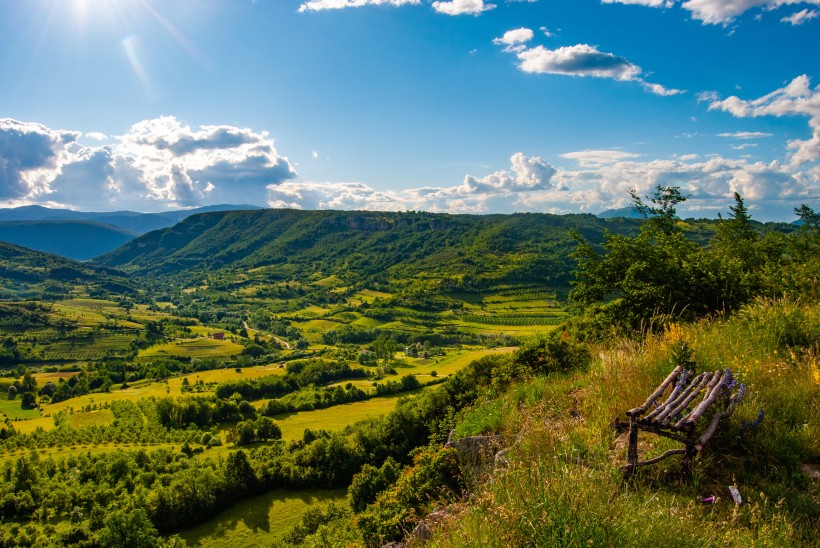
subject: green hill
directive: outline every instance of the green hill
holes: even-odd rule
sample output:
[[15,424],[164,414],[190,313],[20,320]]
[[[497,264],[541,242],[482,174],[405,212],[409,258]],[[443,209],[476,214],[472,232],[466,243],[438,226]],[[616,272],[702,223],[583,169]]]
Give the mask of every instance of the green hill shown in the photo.
[[108,224],[86,221],[14,221],[10,222],[0,222],[0,240],[40,251],[59,255],[76,260],[87,260],[112,250],[132,240],[136,234]]
[[0,241],[0,299],[16,299],[33,297],[52,298],[62,298],[80,289],[90,294],[113,293],[129,293],[134,291],[135,285],[126,275],[119,271],[109,268],[93,266],[55,255],[41,252]]
[[569,229],[577,229],[590,241],[600,241],[604,228],[621,233],[636,230],[638,222],[628,219],[600,220],[591,215],[516,214],[512,215],[455,215],[414,212],[397,213],[282,210],[209,212],[193,216],[170,228],[146,234],[95,260],[98,264],[117,267],[141,276],[171,276],[218,271],[232,271],[245,275],[252,270],[264,271],[268,280],[306,280],[335,275],[345,283],[400,286],[412,280],[455,287],[476,288],[534,281],[557,287],[566,287],[572,266],[569,251],[575,247]]

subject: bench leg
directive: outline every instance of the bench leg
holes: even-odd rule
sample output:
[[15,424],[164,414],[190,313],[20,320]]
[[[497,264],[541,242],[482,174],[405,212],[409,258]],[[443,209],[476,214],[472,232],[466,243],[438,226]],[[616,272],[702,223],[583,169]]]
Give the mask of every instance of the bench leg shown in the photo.
[[628,441],[627,462],[626,473],[627,477],[632,475],[638,462],[638,435],[639,431],[637,423],[634,417],[630,417]]
[[695,449],[693,444],[687,444],[684,454],[681,461],[682,475],[685,480],[691,480],[692,476],[692,465],[694,457],[697,455],[697,450]]

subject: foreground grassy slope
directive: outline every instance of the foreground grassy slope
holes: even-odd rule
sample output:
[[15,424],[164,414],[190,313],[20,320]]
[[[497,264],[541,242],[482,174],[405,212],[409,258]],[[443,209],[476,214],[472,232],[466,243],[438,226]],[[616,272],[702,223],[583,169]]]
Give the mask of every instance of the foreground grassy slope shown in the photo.
[[[436,533],[432,546],[590,545],[595,546],[814,546],[820,535],[820,371],[817,358],[820,342],[820,305],[782,302],[756,302],[729,319],[717,319],[688,326],[672,325],[665,333],[637,342],[620,341],[599,346],[588,371],[537,378],[511,387],[502,397],[487,399],[464,417],[458,429],[459,435],[500,432],[511,446],[509,467],[495,474],[492,482],[473,483],[472,502],[453,506],[447,525]],[[730,367],[748,388],[746,399],[697,460],[692,482],[684,481],[676,458],[642,470],[632,481],[624,481],[619,468],[625,463],[626,440],[613,434],[611,422],[642,401],[674,366],[675,353],[683,341],[690,345],[699,371]],[[641,435],[641,455],[654,456],[677,445],[654,435]],[[745,501],[736,507],[727,488],[736,485]],[[714,505],[701,501],[716,496]]]

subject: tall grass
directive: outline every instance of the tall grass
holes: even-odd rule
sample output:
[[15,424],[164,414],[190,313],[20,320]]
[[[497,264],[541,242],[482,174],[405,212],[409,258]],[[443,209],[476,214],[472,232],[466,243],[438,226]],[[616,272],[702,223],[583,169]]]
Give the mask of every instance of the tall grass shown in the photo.
[[[587,371],[543,378],[511,387],[500,399],[482,404],[466,415],[458,428],[464,435],[490,430],[503,433],[510,442],[509,465],[477,488],[468,504],[434,535],[432,546],[812,546],[820,536],[820,485],[800,471],[804,463],[820,464],[820,375],[817,358],[820,344],[820,304],[760,300],[728,318],[716,318],[691,325],[674,325],[641,341],[616,341],[595,349],[596,357]],[[616,435],[610,425],[628,409],[640,404],[672,368],[682,341],[689,345],[696,368],[702,371],[728,367],[748,386],[747,397],[695,461],[693,480],[683,478],[676,458],[643,469],[627,482],[619,469],[625,462],[625,439]],[[650,434],[640,435],[641,457],[653,456],[678,444]],[[745,499],[743,505],[734,505],[727,486],[736,485]],[[754,425],[761,409],[765,412],[763,421]],[[712,504],[701,502],[709,496],[717,497]]]

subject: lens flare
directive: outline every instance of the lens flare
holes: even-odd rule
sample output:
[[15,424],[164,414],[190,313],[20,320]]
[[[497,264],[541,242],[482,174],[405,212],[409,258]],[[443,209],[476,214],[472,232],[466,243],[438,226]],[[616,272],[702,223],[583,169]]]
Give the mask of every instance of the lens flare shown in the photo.
[[129,36],[120,41],[125,52],[129,62],[135,74],[146,92],[150,95],[152,90],[150,81],[141,56],[137,39],[133,36]]

